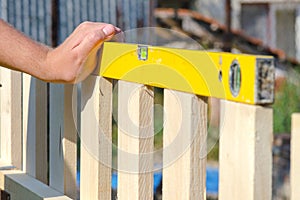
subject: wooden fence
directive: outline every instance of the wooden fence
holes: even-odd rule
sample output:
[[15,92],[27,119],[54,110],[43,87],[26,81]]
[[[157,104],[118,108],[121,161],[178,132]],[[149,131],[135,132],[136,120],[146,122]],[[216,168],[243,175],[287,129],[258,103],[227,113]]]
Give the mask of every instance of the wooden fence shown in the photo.
[[[112,106],[113,98],[118,98],[118,151],[118,199],[153,199],[153,194],[153,114],[154,88],[122,81],[118,81],[118,96],[114,96],[113,80],[91,76],[81,84],[82,93],[77,93],[71,85],[48,85],[27,75],[1,68],[0,81],[0,107],[1,111],[0,122],[0,188],[10,194],[11,199],[89,199],[111,199],[112,134]],[[272,163],[272,108],[223,101],[221,112],[220,149],[220,168],[219,199],[271,199]],[[205,199],[206,194],[205,183],[207,120],[208,98],[164,89],[164,102],[165,118],[163,142],[163,199]],[[137,0],[87,1],[72,0],[72,4],[60,0],[58,43],[61,42],[82,20],[93,20],[110,22],[126,29],[150,25],[150,17],[149,1],[141,1]],[[14,1],[0,0],[0,16],[35,39],[51,46],[51,8],[50,1],[26,0],[18,0]],[[298,149],[297,141],[300,133],[300,117],[295,113],[292,124],[291,177],[292,200],[299,199],[300,163],[296,153]],[[81,142],[80,157],[77,146],[79,138],[77,132],[79,130]],[[77,173],[80,165],[80,186],[76,185],[78,181]],[[73,109],[76,104],[81,106],[79,110]],[[1,199],[5,197],[5,192],[1,190]]]
[[[63,97],[57,96],[52,97],[54,102],[64,101],[64,107],[57,107],[51,111],[50,124],[59,124],[64,126],[49,127],[51,131],[48,139],[45,129],[47,124],[42,116],[47,109],[44,105],[39,103],[47,96],[35,86],[35,98],[31,99],[34,85],[23,75],[22,79],[6,75],[16,73],[5,69],[1,69],[1,151],[0,188],[10,194],[10,199],[79,199],[111,199],[112,127],[112,106],[113,98],[118,98],[118,199],[153,199],[153,156],[154,142],[153,113],[154,95],[153,88],[138,84],[121,81],[117,81],[118,97],[114,96],[113,81],[102,77],[91,76],[81,84],[81,94],[77,94],[72,85],[66,85]],[[220,172],[219,189],[219,199],[271,199],[272,193],[272,118],[273,113],[271,108],[224,101],[221,102],[220,151],[219,168]],[[205,184],[206,160],[207,113],[208,106],[207,98],[181,92],[164,89],[164,109],[163,160],[163,199],[206,199],[206,188]],[[291,184],[292,199],[299,199],[299,160],[296,153],[299,149],[297,143],[300,132],[300,115],[296,114],[292,116]],[[80,126],[81,143],[80,160],[77,160],[77,130]],[[81,123],[77,124],[77,110],[71,107],[80,103]],[[80,161],[80,187],[77,186],[77,165]],[[56,115],[55,110],[64,109],[64,116]]]

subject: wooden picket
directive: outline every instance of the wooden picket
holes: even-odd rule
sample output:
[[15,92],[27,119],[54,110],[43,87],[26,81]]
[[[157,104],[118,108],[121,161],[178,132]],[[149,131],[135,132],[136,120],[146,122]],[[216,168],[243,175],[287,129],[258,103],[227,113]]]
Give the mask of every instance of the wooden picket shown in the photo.
[[3,159],[7,162],[12,164],[20,169],[22,166],[22,158],[21,154],[22,150],[21,136],[22,132],[21,121],[22,120],[21,116],[21,74],[17,72],[13,72],[9,70],[5,69],[6,70],[1,70],[0,79],[1,82],[5,82],[7,84],[2,84],[1,93],[6,95],[1,95],[1,103],[0,108],[1,112],[0,133],[2,133],[0,137],[1,143],[1,159]]
[[112,157],[111,137],[112,115],[112,82],[106,79],[92,76],[85,80],[82,84],[81,109],[82,107],[81,116],[81,153],[80,183],[80,199],[109,199],[111,195],[111,170],[110,165]]
[[247,199],[251,200],[262,199],[272,199],[272,151],[273,129],[272,131],[273,116],[272,109],[259,106],[246,105],[238,103],[223,101],[221,105],[220,141],[219,158],[220,177],[219,182],[219,199]]
[[153,199],[153,176],[152,172],[153,164],[153,158],[152,154],[154,145],[154,119],[153,108],[154,96],[153,89],[143,85],[131,83],[123,81],[119,81],[118,86],[118,152],[118,199]]
[[206,199],[206,187],[205,183],[206,171],[206,148],[207,126],[207,102],[206,98],[198,97],[194,95],[170,90],[165,90],[164,93],[165,121],[163,141],[164,145],[163,154],[163,199],[199,199],[203,200]]

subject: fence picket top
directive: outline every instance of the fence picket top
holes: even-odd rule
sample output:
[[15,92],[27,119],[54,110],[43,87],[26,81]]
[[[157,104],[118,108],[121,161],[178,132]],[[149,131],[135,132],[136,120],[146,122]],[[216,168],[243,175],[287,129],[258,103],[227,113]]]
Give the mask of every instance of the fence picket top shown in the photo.
[[111,133],[112,127],[112,82],[109,80],[102,77],[91,76],[82,83],[81,106],[82,109],[81,114],[81,131],[80,138],[81,136],[80,175],[80,199],[111,199],[111,178],[112,142]]
[[220,176],[219,181],[219,199],[252,199],[261,199],[270,200],[272,196],[272,151],[273,127],[272,129],[273,114],[272,109],[266,107],[250,105],[226,101],[222,101],[221,106],[220,140],[219,161]]
[[207,102],[206,98],[200,97],[190,94],[164,89],[164,105],[165,113],[164,120],[165,122],[163,138],[163,199],[206,199],[205,183],[206,159],[205,160],[206,155],[207,115]]
[[154,137],[154,126],[153,111],[152,107],[154,102],[154,96],[153,89],[140,84],[125,82],[127,81],[118,81],[118,199],[153,199],[153,159]]

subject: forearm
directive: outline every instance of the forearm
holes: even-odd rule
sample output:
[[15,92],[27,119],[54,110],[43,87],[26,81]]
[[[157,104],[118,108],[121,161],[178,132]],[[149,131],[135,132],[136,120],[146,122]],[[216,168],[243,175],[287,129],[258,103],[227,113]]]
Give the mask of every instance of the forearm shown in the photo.
[[85,22],[79,25],[73,32],[59,47],[52,49],[34,41],[20,32],[19,32],[9,25],[0,19],[0,66],[24,72],[34,76],[42,80],[50,82],[69,83],[75,83],[85,79],[93,71],[95,66],[84,65],[90,51],[98,44],[102,43],[106,40],[108,40],[117,32],[121,30],[110,24],[89,22]]
[[16,30],[8,24],[2,20],[0,20],[0,65],[7,68],[24,72],[30,74],[43,80],[49,75],[50,71],[45,67],[46,65],[45,63],[48,51],[49,51],[49,47],[43,45],[34,41],[20,32]]

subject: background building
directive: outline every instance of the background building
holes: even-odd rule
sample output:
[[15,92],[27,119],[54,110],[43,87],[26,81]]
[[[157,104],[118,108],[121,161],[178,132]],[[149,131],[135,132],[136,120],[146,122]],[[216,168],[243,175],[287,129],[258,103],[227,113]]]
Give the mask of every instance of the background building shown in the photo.
[[[264,44],[273,48],[278,48],[283,50],[288,57],[295,58],[299,61],[300,59],[300,0],[290,0],[286,1],[282,0],[231,0],[231,25],[233,29],[242,29],[248,35],[262,40]],[[222,24],[226,24],[226,0],[182,0],[178,1],[164,0],[158,0],[158,4],[162,7],[189,8],[199,12],[205,16],[213,18]]]

